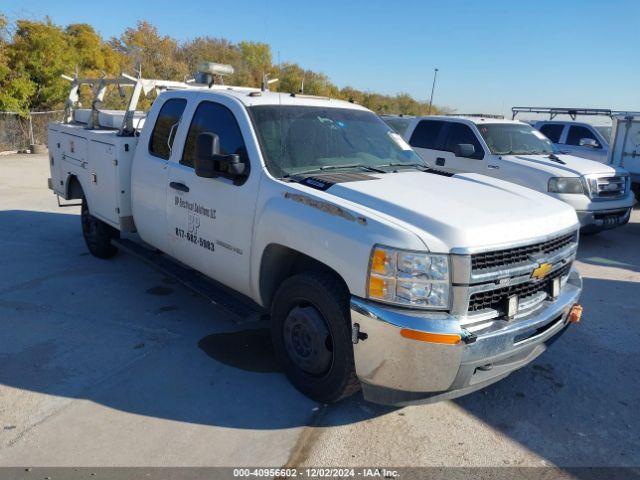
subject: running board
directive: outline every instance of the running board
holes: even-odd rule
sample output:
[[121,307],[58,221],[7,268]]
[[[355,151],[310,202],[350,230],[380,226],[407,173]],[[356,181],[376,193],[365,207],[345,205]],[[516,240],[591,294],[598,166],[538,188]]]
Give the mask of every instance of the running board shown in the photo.
[[112,239],[111,243],[119,249],[134,256],[165,274],[204,298],[216,306],[231,314],[235,323],[242,324],[260,321],[267,311],[248,298],[243,296],[219,283],[206,277],[200,273],[178,263],[160,251],[150,249],[139,243],[126,239]]

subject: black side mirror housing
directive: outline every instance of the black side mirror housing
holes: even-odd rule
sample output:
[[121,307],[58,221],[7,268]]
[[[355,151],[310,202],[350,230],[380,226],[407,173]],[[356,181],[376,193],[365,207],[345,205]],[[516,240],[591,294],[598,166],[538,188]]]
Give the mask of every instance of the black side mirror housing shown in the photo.
[[473,144],[457,144],[454,148],[454,153],[456,157],[462,157],[471,158],[475,153],[475,148]]
[[205,178],[214,178],[221,177],[235,180],[245,174],[246,166],[241,160],[239,155],[235,154],[225,155],[220,154],[220,141],[217,134],[209,132],[203,132],[198,135],[196,139],[195,157],[194,162],[195,172],[197,176]]

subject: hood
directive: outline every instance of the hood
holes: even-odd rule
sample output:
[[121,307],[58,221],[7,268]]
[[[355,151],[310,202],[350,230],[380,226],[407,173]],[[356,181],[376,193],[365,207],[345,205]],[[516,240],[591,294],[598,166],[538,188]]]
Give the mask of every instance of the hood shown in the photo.
[[549,155],[505,155],[500,157],[504,161],[544,170],[552,176],[565,177],[589,175],[593,174],[610,175],[621,173],[621,169],[595,161],[570,155],[558,154],[556,155],[564,164],[559,163],[549,158]]
[[436,252],[447,252],[452,248],[465,248],[488,247],[529,240],[556,233],[578,225],[575,209],[549,196],[524,187],[478,174],[463,174],[450,177],[417,171],[377,175],[375,180],[346,182],[333,185],[325,192],[366,208],[369,215],[380,214],[416,233],[430,250]]

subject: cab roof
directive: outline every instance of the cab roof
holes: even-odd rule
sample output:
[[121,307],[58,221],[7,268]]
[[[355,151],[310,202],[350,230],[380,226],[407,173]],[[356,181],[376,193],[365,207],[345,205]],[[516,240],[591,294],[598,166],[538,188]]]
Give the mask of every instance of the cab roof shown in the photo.
[[212,94],[223,95],[234,98],[242,103],[247,107],[261,105],[311,106],[333,108],[344,108],[368,111],[365,107],[348,101],[319,96],[293,93],[262,91],[256,88],[216,85],[209,87],[205,85],[190,86],[186,89],[172,89],[171,91],[179,90],[187,95],[191,92],[200,94],[209,92]]

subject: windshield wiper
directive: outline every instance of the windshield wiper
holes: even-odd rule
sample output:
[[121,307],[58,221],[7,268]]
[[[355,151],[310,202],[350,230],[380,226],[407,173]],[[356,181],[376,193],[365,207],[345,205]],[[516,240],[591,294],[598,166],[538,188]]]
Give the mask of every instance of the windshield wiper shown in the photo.
[[321,172],[329,170],[341,169],[352,168],[360,168],[364,169],[368,171],[379,173],[388,173],[385,171],[368,165],[358,163],[358,164],[329,165],[327,165],[315,168],[292,173],[288,173],[283,176],[283,178],[287,178],[295,176],[299,176],[308,174]]
[[393,162],[391,163],[380,165],[377,166],[380,167],[397,167],[402,166],[416,168],[423,170],[428,170],[431,168],[428,164],[420,163],[413,163],[397,162]]

